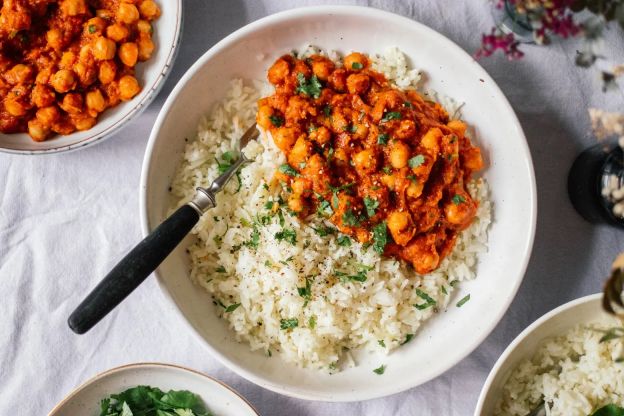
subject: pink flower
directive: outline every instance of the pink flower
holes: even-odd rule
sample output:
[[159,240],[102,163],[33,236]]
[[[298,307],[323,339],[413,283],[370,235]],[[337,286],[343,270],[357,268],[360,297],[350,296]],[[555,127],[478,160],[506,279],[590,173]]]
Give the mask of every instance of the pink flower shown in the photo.
[[523,57],[524,53],[518,49],[519,42],[515,38],[513,34],[505,34],[494,28],[493,28],[490,34],[483,34],[482,39],[482,47],[476,52],[475,57],[477,58],[490,56],[499,49],[511,60],[519,59]]

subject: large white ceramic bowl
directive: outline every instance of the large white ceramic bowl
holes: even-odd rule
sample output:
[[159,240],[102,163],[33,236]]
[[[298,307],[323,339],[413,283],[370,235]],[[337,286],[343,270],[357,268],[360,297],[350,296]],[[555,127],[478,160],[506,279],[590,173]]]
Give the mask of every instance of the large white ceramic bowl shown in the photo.
[[[523,278],[533,243],[536,218],[536,192],[532,162],[522,129],[511,107],[495,83],[474,59],[442,35],[415,21],[371,8],[333,6],[296,9],[273,15],[250,24],[225,38],[199,59],[182,78],[166,102],[154,126],[146,151],[141,180],[141,204],[142,230],[145,235],[165,218],[169,202],[167,190],[184,151],[185,139],[194,137],[199,119],[225,93],[230,78],[264,79],[266,70],[276,58],[307,42],[326,48],[344,52],[355,50],[374,53],[396,45],[408,55],[413,65],[425,71],[429,86],[462,102],[465,119],[476,128],[478,139],[489,165],[484,174],[491,186],[494,211],[489,240],[489,252],[479,257],[478,279],[462,286],[456,300],[470,293],[472,299],[461,308],[453,306],[430,321],[413,341],[388,356],[364,355],[358,357],[359,366],[334,375],[330,375],[285,364],[277,357],[267,358],[261,352],[251,353],[247,345],[237,343],[233,334],[216,315],[209,295],[191,283],[185,247],[192,241],[188,237],[158,269],[157,274],[161,287],[212,354],[238,374],[268,389],[298,398],[332,401],[355,401],[388,395],[419,385],[441,374],[473,351],[491,331],[508,308]],[[382,363],[388,365],[383,377],[371,371]]]
[[173,390],[188,390],[200,396],[210,411],[219,416],[259,416],[250,404],[234,390],[217,380],[193,370],[175,365],[155,363],[136,363],[114,368],[97,375],[74,390],[53,409],[48,416],[96,416],[100,414],[100,403],[102,399],[111,395],[139,385],[146,385],[159,388],[164,391]]
[[493,415],[497,401],[502,395],[503,386],[513,371],[523,360],[531,358],[545,339],[563,334],[580,324],[586,324],[610,317],[601,309],[602,292],[574,300],[556,308],[535,321],[520,334],[514,340],[506,349],[497,361],[491,371],[480,394],[474,416],[486,416]]
[[145,62],[140,62],[136,67],[136,76],[142,88],[141,92],[130,101],[124,102],[102,113],[94,127],[85,131],[79,131],[65,136],[57,135],[43,142],[34,142],[27,133],[11,134],[0,133],[0,151],[9,153],[24,154],[50,154],[75,150],[89,146],[113,135],[131,120],[142,112],[153,100],[164,83],[177,54],[181,33],[183,14],[182,4],[184,0],[157,0],[162,13],[160,17],[153,23],[154,31],[153,38],[155,45],[155,49],[151,59]]

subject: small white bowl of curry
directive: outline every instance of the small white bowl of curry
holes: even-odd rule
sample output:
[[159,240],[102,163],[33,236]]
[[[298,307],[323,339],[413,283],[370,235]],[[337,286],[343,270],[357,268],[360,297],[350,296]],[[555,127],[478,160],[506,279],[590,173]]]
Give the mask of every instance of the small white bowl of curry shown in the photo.
[[37,2],[15,0],[3,2],[0,13],[0,150],[11,153],[34,154],[46,154],[78,149],[109,137],[149,104],[159,90],[175,57],[181,29],[182,1],[138,0],[102,0],[94,3],[86,0],[44,0]]

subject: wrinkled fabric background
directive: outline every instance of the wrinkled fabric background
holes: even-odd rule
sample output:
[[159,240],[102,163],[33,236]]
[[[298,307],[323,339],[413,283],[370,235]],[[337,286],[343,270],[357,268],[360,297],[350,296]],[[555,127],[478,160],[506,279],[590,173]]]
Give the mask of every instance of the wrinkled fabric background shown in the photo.
[[[263,16],[297,6],[332,3],[357,4],[389,10],[429,25],[472,53],[480,44],[480,34],[492,26],[491,7],[486,0],[321,1],[251,0],[185,0],[185,19],[180,53],[164,88],[149,109],[106,142],[74,153],[40,157],[0,155],[0,288],[2,308],[0,315],[0,415],[44,415],[75,386],[97,373],[117,365],[142,361],[169,362],[189,366],[217,377],[241,392],[263,415],[342,415],[471,415],[488,372],[504,349],[521,330],[547,311],[570,300],[599,291],[617,252],[624,250],[624,233],[613,228],[589,225],[578,216],[568,201],[566,190],[567,171],[577,153],[593,143],[587,113],[588,106],[623,110],[623,93],[602,94],[596,73],[573,66],[577,42],[556,43],[547,48],[525,46],[526,59],[511,64],[500,56],[481,61],[509,99],[524,128],[534,160],[538,189],[538,228],[531,262],[519,293],[502,321],[480,347],[447,373],[419,387],[386,398],[357,403],[341,404],[302,401],[281,396],[247,382],[218,363],[180,323],[177,315],[151,278],[88,335],[75,336],[65,324],[71,311],[117,261],[140,239],[138,196],[140,168],[149,132],[162,104],[179,78],[200,55],[229,33]],[[624,61],[624,38],[615,28],[607,34],[606,47],[610,55]]]

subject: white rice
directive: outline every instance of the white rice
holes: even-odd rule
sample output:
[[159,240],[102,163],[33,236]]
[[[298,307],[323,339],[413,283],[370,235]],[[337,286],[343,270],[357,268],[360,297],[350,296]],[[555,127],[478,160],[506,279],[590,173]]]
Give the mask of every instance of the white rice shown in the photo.
[[[252,238],[254,219],[268,213],[265,203],[278,200],[281,191],[277,187],[267,188],[277,167],[285,162],[285,157],[269,138],[264,135],[259,140],[248,145],[244,153],[255,161],[241,170],[241,188],[235,179],[217,198],[217,207],[206,213],[194,229],[198,241],[189,248],[192,263],[191,278],[212,295],[218,313],[226,319],[240,341],[249,343],[252,350],[262,350],[269,355],[279,352],[285,360],[306,367],[336,370],[353,364],[345,350],[360,348],[387,353],[412,337],[423,322],[448,306],[456,283],[474,278],[478,252],[485,251],[491,206],[486,181],[476,180],[469,185],[470,192],[480,203],[476,220],[460,237],[453,251],[435,272],[421,277],[402,262],[382,257],[373,250],[353,241],[350,247],[338,246],[335,235],[321,237],[313,230],[324,222],[315,216],[304,223],[284,212],[284,227],[296,231],[296,244],[276,240],[275,234],[283,230],[278,216],[272,217],[269,224],[257,226],[259,242],[257,249],[243,245]],[[266,84],[257,82],[246,85],[240,80],[233,80],[226,96],[199,124],[197,138],[187,145],[183,161],[172,183],[173,209],[192,199],[196,186],[207,187],[218,174],[215,159],[236,148],[238,138],[255,119],[256,100],[270,93]],[[418,71],[408,69],[403,54],[395,48],[375,60],[375,67],[401,88],[416,88],[420,77]],[[335,277],[335,270],[355,274],[364,268],[368,269],[366,282],[342,282]],[[417,287],[436,301],[435,307],[419,310],[412,305],[425,302],[416,292]],[[307,301],[299,295],[298,288],[306,288],[306,278],[311,288],[311,296]],[[280,328],[282,320],[295,320],[298,327],[286,330]]]
[[624,342],[622,338],[600,343],[603,331],[622,323],[613,319],[578,327],[562,335],[546,340],[532,358],[523,361],[514,369],[503,388],[503,394],[496,407],[495,416],[525,416],[543,400],[547,405],[547,415],[558,416],[589,416],[598,409],[608,404],[613,404],[624,407],[624,363],[615,361],[624,357]]

